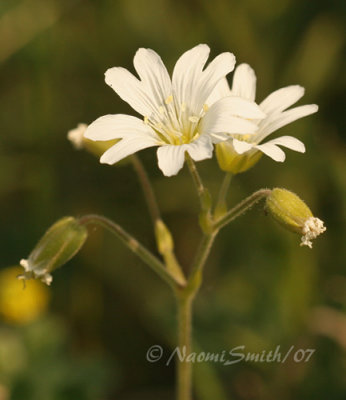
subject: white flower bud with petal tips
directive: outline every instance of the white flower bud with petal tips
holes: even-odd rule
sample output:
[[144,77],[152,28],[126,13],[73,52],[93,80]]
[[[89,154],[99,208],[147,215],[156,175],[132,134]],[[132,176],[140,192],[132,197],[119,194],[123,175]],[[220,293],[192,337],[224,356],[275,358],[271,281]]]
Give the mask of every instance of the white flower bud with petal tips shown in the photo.
[[87,237],[87,230],[85,226],[79,223],[79,221],[73,217],[64,217],[50,227],[39,241],[27,259],[21,259],[20,264],[24,269],[24,273],[17,278],[20,279],[38,279],[50,286],[52,279],[51,272],[57,268],[63,265],[73,257],[80,249],[83,245]]
[[311,240],[314,239],[322,233],[326,231],[326,227],[324,225],[323,221],[318,218],[314,217],[310,217],[310,218],[306,220],[302,229],[302,233],[304,234],[301,239],[301,246],[305,245],[311,248],[312,248],[312,244]]
[[312,249],[312,240],[316,238],[322,233],[326,231],[323,221],[318,218],[314,217],[308,206],[295,194],[285,189],[275,188],[267,198],[266,201],[266,207],[269,212],[274,218],[278,222],[287,229],[293,231],[302,235],[300,246],[307,246]]

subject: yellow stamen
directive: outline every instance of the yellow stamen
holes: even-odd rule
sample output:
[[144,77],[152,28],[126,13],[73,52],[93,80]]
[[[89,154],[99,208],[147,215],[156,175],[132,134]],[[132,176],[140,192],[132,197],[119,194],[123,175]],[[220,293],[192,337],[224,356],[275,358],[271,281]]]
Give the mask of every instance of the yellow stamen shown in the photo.
[[189,121],[193,123],[197,123],[199,120],[199,118],[195,116],[190,116],[189,119]]
[[167,104],[167,105],[171,103],[173,101],[173,97],[174,96],[170,95],[165,99],[165,104]]
[[250,134],[245,134],[247,135],[242,135],[242,140],[247,142],[248,141],[250,140],[252,135]]

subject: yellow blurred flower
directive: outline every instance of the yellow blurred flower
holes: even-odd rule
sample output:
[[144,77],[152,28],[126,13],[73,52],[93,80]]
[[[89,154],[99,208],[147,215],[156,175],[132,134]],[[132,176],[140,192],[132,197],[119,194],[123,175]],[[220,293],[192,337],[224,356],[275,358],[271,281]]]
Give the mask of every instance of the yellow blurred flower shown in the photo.
[[36,319],[46,311],[49,301],[49,291],[42,283],[35,280],[32,280],[26,283],[25,288],[23,286],[24,283],[15,278],[22,272],[22,269],[18,267],[10,267],[0,271],[0,315],[8,322],[19,324],[24,324]]

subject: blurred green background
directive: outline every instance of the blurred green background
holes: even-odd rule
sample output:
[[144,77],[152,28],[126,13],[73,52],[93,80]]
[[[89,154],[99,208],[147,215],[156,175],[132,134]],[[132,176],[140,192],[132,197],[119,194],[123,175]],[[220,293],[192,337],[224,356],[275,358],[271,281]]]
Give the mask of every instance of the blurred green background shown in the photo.
[[[315,241],[313,250],[299,247],[299,237],[281,229],[257,207],[225,229],[218,238],[206,268],[205,281],[195,307],[195,348],[216,353],[242,345],[249,351],[274,350],[278,344],[284,353],[294,344],[295,349],[317,349],[308,363],[240,363],[230,366],[208,363],[198,364],[195,370],[196,400],[346,399],[346,317],[345,230],[346,200],[345,141],[345,28],[346,4],[343,0],[324,1],[272,0],[189,0],[0,0],[0,220],[0,254],[0,400],[39,400],[102,399],[132,400],[173,399],[174,383],[174,365],[164,365],[174,342],[175,313],[173,298],[168,290],[151,271],[104,231],[95,229],[79,255],[54,274],[53,286],[47,290],[39,283],[29,282],[25,297],[12,269],[8,269],[28,254],[45,230],[61,216],[97,213],[113,218],[154,250],[150,219],[132,167],[101,166],[93,155],[74,150],[66,138],[66,133],[80,122],[89,123],[101,115],[120,112],[133,113],[104,83],[103,72],[114,65],[132,69],[132,57],[139,46],[152,48],[159,52],[170,72],[180,54],[199,43],[209,43],[213,57],[223,51],[233,51],[239,62],[247,62],[255,69],[258,79],[257,101],[281,86],[299,84],[307,88],[302,104],[317,103],[320,109],[318,113],[281,129],[279,134],[293,134],[307,145],[306,155],[287,151],[287,161],[281,165],[264,156],[255,168],[234,178],[229,201],[234,203],[258,188],[281,186],[297,192],[327,225],[327,232]],[[185,267],[192,258],[200,235],[196,219],[198,202],[186,167],[177,177],[165,178],[157,168],[154,150],[148,149],[139,154],[149,171],[165,220],[175,234],[177,254]],[[214,159],[199,163],[200,171],[212,193],[216,193],[222,175]],[[151,365],[146,360],[146,351],[154,344],[162,345],[165,355],[162,361]]]

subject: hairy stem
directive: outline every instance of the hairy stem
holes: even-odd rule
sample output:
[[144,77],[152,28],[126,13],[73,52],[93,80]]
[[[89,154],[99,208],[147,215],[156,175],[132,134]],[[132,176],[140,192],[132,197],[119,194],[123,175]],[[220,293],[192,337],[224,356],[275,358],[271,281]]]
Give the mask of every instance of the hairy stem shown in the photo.
[[191,288],[199,287],[201,283],[203,269],[208,257],[212,247],[214,241],[217,235],[218,231],[215,231],[211,234],[207,234],[203,235],[202,239],[198,248],[192,268],[188,281],[188,287],[193,287]]
[[200,287],[202,280],[202,271],[217,233],[215,233],[208,235],[204,235],[198,250],[196,256],[188,282],[186,287],[177,292],[178,318],[178,345],[180,353],[184,356],[182,360],[177,360],[177,400],[192,400],[192,363],[187,361],[186,359],[192,351],[192,309],[193,301]]
[[133,166],[136,172],[143,191],[154,226],[156,221],[160,219],[160,212],[154,192],[151,184],[143,164],[140,159],[137,155],[133,155],[130,157]]
[[226,199],[229,188],[230,183],[232,178],[232,174],[228,172],[227,171],[222,182],[218,196],[218,198],[215,209],[215,213],[214,213],[216,217],[220,216],[226,213],[227,211],[227,206]]
[[176,365],[177,373],[177,400],[192,400],[192,363],[187,361],[186,359],[192,350],[192,307],[193,295],[188,296],[177,296],[178,318],[178,349],[183,358],[178,360]]
[[124,230],[121,226],[110,220],[105,217],[97,215],[92,214],[81,217],[79,220],[80,223],[85,225],[94,224],[99,225],[106,229],[112,233],[118,238],[134,253],[146,264],[151,268],[165,281],[173,288],[171,289],[176,289],[180,284],[172,277],[166,269],[163,263],[148,250],[131,235]]
[[222,228],[238,217],[243,214],[247,211],[255,204],[263,198],[267,197],[271,193],[271,189],[260,189],[248,197],[243,200],[230,210],[223,216],[216,221],[213,226],[216,231]]
[[197,191],[199,198],[202,210],[206,210],[210,209],[211,203],[210,195],[208,191],[205,187],[199,174],[195,164],[191,157],[190,157],[188,153],[186,153],[186,160]]
[[186,160],[198,194],[200,202],[201,208],[199,219],[200,225],[204,233],[210,233],[212,225],[212,217],[211,212],[212,200],[209,191],[205,187],[201,179],[195,164],[191,157],[186,152]]

